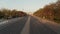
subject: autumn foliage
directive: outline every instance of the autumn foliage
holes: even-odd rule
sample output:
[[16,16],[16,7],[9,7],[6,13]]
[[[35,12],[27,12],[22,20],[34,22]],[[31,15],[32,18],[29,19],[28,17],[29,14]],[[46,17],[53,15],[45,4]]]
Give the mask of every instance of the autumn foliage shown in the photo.
[[27,15],[26,13],[22,11],[18,11],[14,9],[14,10],[5,9],[1,9],[0,12],[0,19],[4,18],[5,19],[13,18],[20,17]]
[[46,19],[55,21],[60,23],[60,1],[55,2],[57,3],[53,3],[45,6],[45,7],[38,10],[34,13],[34,15],[39,17],[44,18]]

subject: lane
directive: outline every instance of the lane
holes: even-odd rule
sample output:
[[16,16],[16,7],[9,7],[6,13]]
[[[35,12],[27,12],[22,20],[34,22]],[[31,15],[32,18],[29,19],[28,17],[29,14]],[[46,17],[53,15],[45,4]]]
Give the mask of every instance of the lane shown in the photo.
[[[0,34],[60,34],[59,31],[55,31],[58,29],[60,28],[57,28],[57,29],[52,26],[54,26],[56,25],[51,25],[50,22],[46,22],[48,21],[44,22],[46,21],[41,19],[28,15],[30,16],[26,16],[20,19],[21,18],[12,19],[10,20],[4,24],[0,25],[1,26],[0,29]],[[58,26],[58,27],[59,27],[60,26]],[[56,26],[56,27],[57,27],[57,26]],[[55,29],[56,29],[56,30],[55,30]]]
[[0,30],[5,27],[9,25],[8,24],[14,23],[18,20],[20,20],[24,17],[18,17],[20,18],[15,18],[8,20],[2,21],[4,22],[0,22]]
[[7,22],[9,23],[4,26],[1,27],[5,27],[0,29],[0,34],[20,34],[20,33],[24,26],[28,18],[28,16],[23,17],[25,18],[19,19],[15,19],[17,20],[13,19]]
[[31,16],[30,25],[30,34],[59,34],[52,29],[48,27],[44,24],[40,21],[42,20],[35,19],[37,18]]
[[6,24],[10,24],[7,22],[11,21],[10,22],[16,21],[18,19],[22,19],[24,17],[18,17],[20,18],[15,18],[7,20],[0,22],[0,25]]
[[60,34],[60,24],[56,23],[55,22],[44,19],[34,16],[32,17],[36,18],[47,27],[51,29],[59,34]]
[[30,31],[30,15],[26,23],[25,24],[24,28],[23,29],[21,32],[21,34],[31,34],[29,33]]

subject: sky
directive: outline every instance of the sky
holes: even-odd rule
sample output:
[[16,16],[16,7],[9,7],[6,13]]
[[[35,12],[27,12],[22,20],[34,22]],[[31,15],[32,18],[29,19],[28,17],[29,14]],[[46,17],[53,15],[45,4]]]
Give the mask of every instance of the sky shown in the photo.
[[11,9],[15,9],[19,10],[29,13],[31,13],[29,12],[33,13],[37,10],[44,7],[46,5],[50,3],[56,2],[58,0],[0,0],[0,8],[4,8]]

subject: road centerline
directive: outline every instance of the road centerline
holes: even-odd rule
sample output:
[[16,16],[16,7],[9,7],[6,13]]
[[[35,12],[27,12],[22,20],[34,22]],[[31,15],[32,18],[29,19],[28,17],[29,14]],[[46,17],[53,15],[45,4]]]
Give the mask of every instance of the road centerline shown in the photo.
[[21,34],[29,34],[30,26],[30,16],[29,16],[27,21],[22,31],[21,30]]

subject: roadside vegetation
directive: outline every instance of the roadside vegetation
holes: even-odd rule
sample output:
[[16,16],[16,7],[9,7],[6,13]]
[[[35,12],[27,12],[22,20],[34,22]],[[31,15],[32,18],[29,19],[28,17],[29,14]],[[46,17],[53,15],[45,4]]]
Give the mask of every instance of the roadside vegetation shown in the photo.
[[0,9],[0,19],[8,19],[20,17],[28,15],[26,13],[22,11],[18,11],[14,9],[15,10],[4,9]]
[[34,13],[34,15],[39,17],[42,18],[46,19],[57,22],[58,23],[60,23],[60,1],[55,2],[57,3],[52,3],[48,5],[45,6],[45,7],[38,10]]

